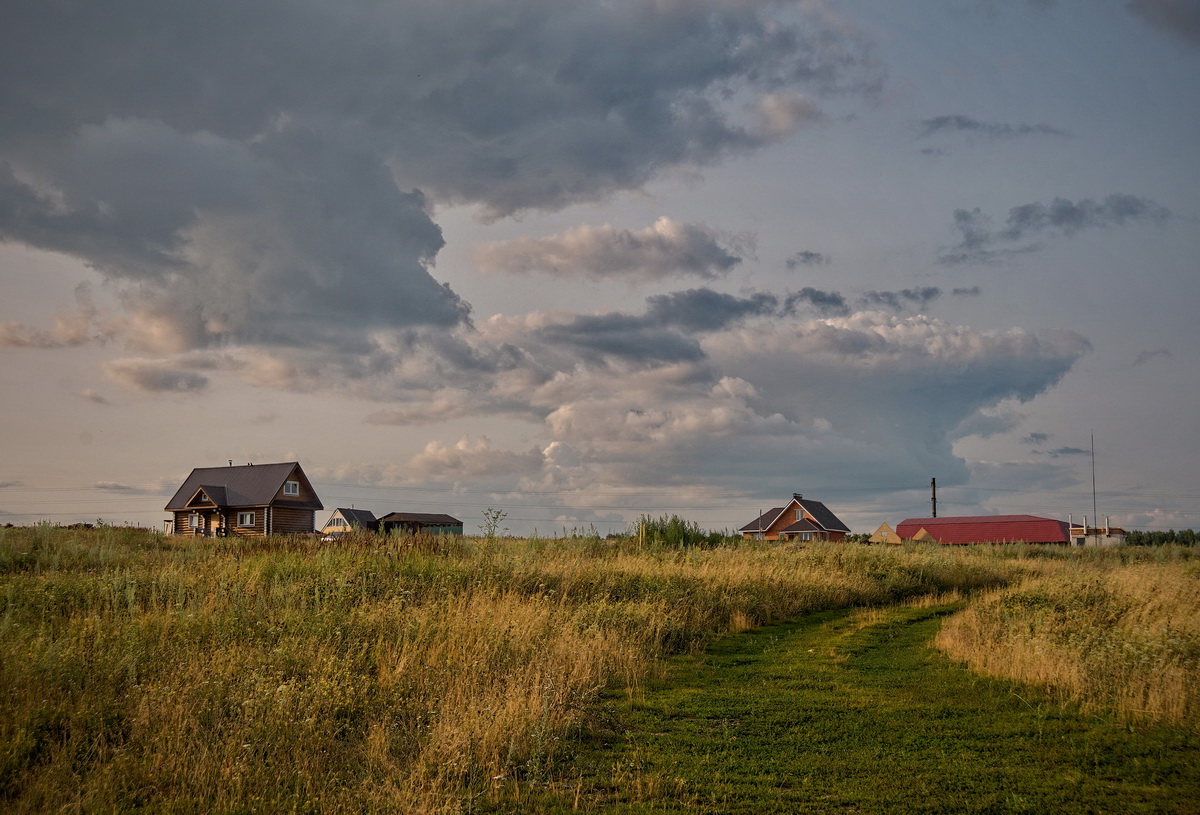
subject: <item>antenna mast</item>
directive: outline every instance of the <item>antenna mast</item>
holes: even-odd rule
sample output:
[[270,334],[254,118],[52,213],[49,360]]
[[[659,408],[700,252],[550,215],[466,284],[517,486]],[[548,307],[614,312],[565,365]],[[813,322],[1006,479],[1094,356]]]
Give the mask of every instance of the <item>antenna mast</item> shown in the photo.
[[937,517],[937,506],[936,483],[936,478],[931,478],[931,493],[932,515],[933,519]]

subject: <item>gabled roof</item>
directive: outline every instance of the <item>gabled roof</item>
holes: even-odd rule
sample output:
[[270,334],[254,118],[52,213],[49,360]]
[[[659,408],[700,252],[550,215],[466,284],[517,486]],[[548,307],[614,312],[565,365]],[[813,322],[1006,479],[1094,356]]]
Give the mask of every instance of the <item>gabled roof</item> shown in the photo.
[[[849,533],[850,529],[831,511],[821,502],[803,498],[800,494],[794,494],[791,503],[786,506],[773,508],[738,530],[743,533],[766,531],[792,506],[798,506],[816,523],[816,528],[826,531],[838,531]],[[785,531],[806,531],[806,529],[793,529],[789,526]]]
[[811,516],[822,529],[829,531],[841,531],[849,534],[850,529],[831,511],[821,502],[803,498],[799,495],[794,495],[793,501],[801,506],[807,514]]
[[374,515],[371,511],[363,509],[345,508],[338,508],[334,511],[342,516],[348,523],[369,529],[375,527],[378,522]]
[[310,500],[288,498],[279,502],[296,508],[320,510],[324,509],[298,462],[286,462],[269,464],[203,468],[195,468],[164,509],[171,511],[187,509],[191,499],[201,489],[221,507],[265,506],[272,504],[286,481],[293,478],[303,483],[314,497]]
[[744,526],[737,531],[742,532],[754,532],[765,531],[770,528],[771,524],[786,510],[786,507],[777,507],[769,510],[750,523]]
[[896,528],[897,534],[906,539],[915,539],[918,531],[925,529],[932,539],[944,544],[1020,542],[1033,543],[1065,543],[1069,541],[1068,524],[1064,521],[1029,515],[992,515],[931,518],[911,518],[901,522]]
[[787,533],[793,533],[811,531],[820,531],[819,527],[807,518],[805,518],[794,523],[780,530],[780,534]]
[[869,542],[874,543],[889,543],[898,544],[903,541],[896,532],[885,522],[869,537]]
[[428,524],[438,524],[461,525],[463,521],[446,514],[432,513],[393,512],[378,519],[380,524],[388,523],[409,522]]

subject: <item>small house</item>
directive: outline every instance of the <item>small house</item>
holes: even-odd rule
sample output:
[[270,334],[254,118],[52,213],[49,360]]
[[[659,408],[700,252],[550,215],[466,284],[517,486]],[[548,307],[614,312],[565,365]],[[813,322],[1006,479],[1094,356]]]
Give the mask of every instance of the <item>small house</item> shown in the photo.
[[315,525],[315,512],[324,508],[298,461],[273,464],[199,468],[194,469],[164,509],[172,514],[173,533],[205,536],[263,536],[275,534],[313,533]]
[[821,502],[805,498],[796,492],[787,505],[771,509],[738,530],[744,538],[769,541],[811,541],[816,540],[837,541],[844,540],[850,529],[831,511]]
[[371,511],[351,508],[336,508],[320,531],[322,535],[334,533],[342,533],[357,529],[373,531],[378,530],[379,522]]
[[871,543],[901,544],[904,542],[897,533],[885,522],[872,534],[868,540]]

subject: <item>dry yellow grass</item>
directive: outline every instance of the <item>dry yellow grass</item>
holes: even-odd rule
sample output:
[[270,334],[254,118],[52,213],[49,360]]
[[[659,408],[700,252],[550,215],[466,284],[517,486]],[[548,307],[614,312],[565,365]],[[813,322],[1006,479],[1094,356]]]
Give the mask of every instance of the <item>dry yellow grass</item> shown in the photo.
[[[563,743],[603,687],[636,688],[665,654],[699,648],[718,635],[827,608],[866,606],[993,587],[1033,569],[1034,555],[1009,558],[973,550],[817,545],[801,549],[739,544],[704,550],[655,550],[590,538],[547,540],[447,540],[350,536],[332,545],[301,539],[198,541],[120,529],[77,531],[38,528],[0,531],[0,809],[15,812],[65,811],[372,812],[450,813],[519,793],[516,781],[557,779]],[[1192,589],[1160,571],[1157,600]],[[1149,578],[1128,578],[1134,588]]]
[[1043,687],[1089,710],[1110,711],[1128,722],[1162,723],[1200,730],[1200,570],[1195,562],[1124,564],[1119,555],[1042,562],[1032,575],[1018,585],[985,594],[944,624],[935,644],[947,653],[979,671]]

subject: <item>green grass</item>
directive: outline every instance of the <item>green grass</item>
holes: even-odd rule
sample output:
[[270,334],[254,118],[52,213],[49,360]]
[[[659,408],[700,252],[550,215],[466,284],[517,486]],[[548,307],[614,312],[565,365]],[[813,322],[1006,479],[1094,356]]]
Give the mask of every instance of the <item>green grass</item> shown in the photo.
[[611,694],[576,739],[576,779],[565,779],[557,790],[527,799],[522,806],[547,811],[726,813],[811,812],[961,813],[1056,812],[1200,812],[1200,740],[1179,729],[1130,730],[1107,718],[1082,715],[1011,683],[978,677],[952,664],[928,646],[949,606],[927,609],[895,607],[884,612],[832,611],[722,639],[703,654],[674,658],[665,674],[634,699]]

